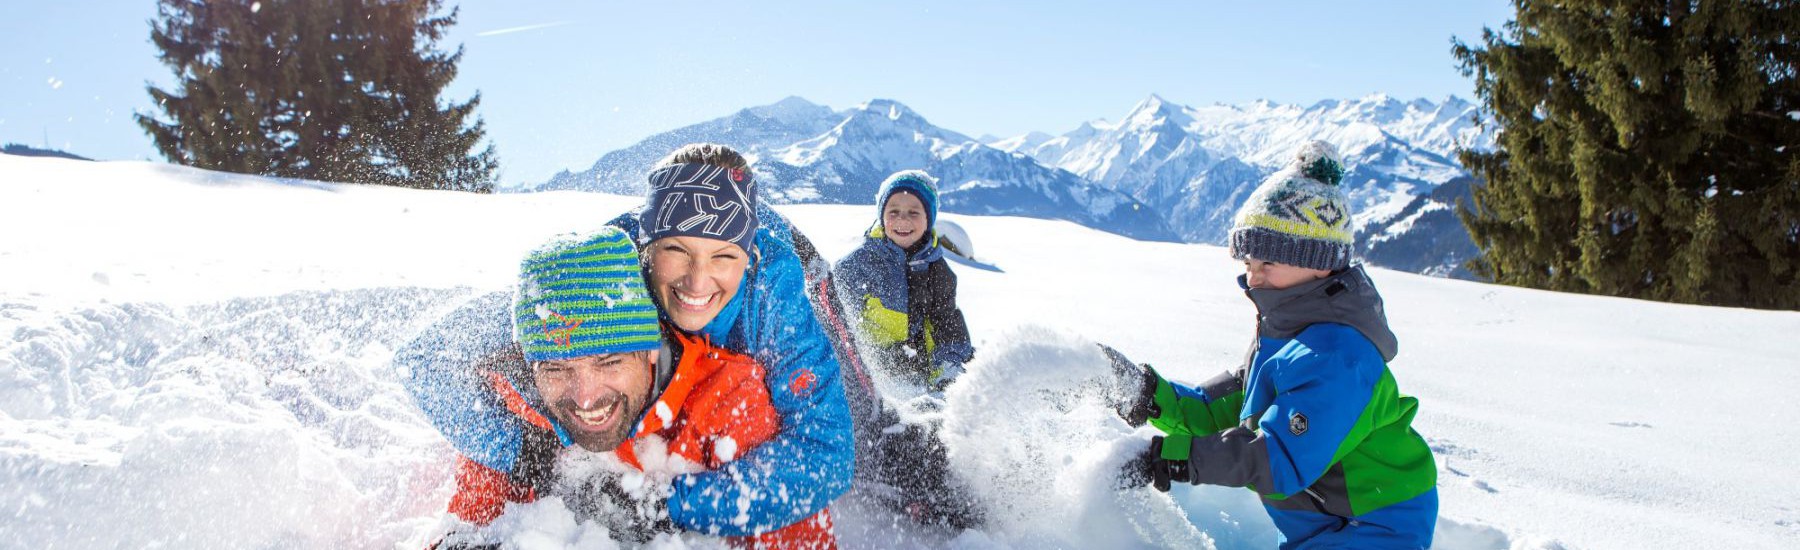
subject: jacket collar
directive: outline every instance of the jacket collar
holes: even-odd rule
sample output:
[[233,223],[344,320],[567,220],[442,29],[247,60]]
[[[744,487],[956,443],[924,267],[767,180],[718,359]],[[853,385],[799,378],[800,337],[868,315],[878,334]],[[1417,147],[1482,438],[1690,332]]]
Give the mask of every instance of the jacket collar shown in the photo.
[[1325,278],[1284,289],[1249,289],[1245,275],[1238,276],[1238,283],[1258,309],[1258,335],[1269,338],[1290,339],[1312,324],[1326,322],[1344,324],[1356,329],[1374,344],[1385,360],[1392,361],[1397,354],[1397,338],[1387,324],[1383,301],[1360,263]]

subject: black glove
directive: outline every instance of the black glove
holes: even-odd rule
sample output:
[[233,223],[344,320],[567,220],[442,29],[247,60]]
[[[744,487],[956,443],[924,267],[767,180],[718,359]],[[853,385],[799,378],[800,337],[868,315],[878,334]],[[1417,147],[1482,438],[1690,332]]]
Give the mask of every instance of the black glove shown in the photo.
[[521,438],[520,453],[508,478],[514,485],[533,488],[540,494],[544,494],[551,484],[557,454],[563,447],[560,440],[554,432],[527,425]]
[[462,533],[452,533],[427,547],[427,550],[499,550],[502,545],[497,542],[487,542],[481,539],[472,537]]
[[965,367],[960,363],[944,360],[939,362],[927,373],[925,386],[928,391],[942,393],[948,385],[965,373]]
[[[1148,485],[1164,492],[1169,491],[1173,482],[1177,481],[1185,483],[1189,482],[1187,455],[1189,451],[1186,447],[1191,444],[1191,438],[1184,436],[1155,436],[1144,452],[1127,462],[1123,467],[1118,479],[1118,488],[1133,488]],[[1169,458],[1176,455],[1181,458]],[[1164,453],[1167,445],[1169,451]]]
[[678,532],[669,516],[666,497],[653,493],[634,497],[622,488],[620,475],[611,473],[600,473],[579,481],[564,494],[565,502],[580,520],[591,520],[607,527],[614,540],[645,545],[661,534]]
[[1103,351],[1111,362],[1114,374],[1114,387],[1112,403],[1115,412],[1132,427],[1139,427],[1145,424],[1149,418],[1160,415],[1160,409],[1154,399],[1159,378],[1149,366],[1132,362],[1115,349],[1101,345]]

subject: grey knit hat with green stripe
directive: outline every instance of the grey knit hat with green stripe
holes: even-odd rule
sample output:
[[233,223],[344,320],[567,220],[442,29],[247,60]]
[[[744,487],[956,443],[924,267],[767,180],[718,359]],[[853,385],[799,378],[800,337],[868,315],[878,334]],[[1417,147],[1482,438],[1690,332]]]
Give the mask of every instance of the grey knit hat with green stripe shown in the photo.
[[1349,267],[1354,239],[1350,224],[1351,215],[1347,198],[1338,185],[1346,172],[1335,147],[1325,141],[1313,141],[1301,147],[1288,166],[1263,181],[1236,214],[1229,238],[1229,249],[1233,258],[1240,260],[1247,258],[1313,269],[1333,271]]
[[650,350],[659,347],[661,334],[657,311],[644,284],[636,247],[624,232],[608,226],[598,231],[561,236],[530,252],[521,264],[519,281],[515,297],[514,335],[528,361],[562,360],[585,356]]

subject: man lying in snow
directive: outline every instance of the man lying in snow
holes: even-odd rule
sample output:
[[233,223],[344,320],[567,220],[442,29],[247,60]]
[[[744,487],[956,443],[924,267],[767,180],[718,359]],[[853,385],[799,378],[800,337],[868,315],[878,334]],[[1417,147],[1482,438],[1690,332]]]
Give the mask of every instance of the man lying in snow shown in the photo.
[[[701,337],[659,328],[657,312],[639,273],[636,246],[621,231],[609,227],[597,232],[552,242],[528,255],[521,265],[519,285],[511,308],[517,357],[483,363],[493,369],[522,362],[530,366],[526,383],[514,385],[517,378],[491,371],[490,386],[509,412],[533,427],[511,476],[463,457],[450,511],[468,522],[486,524],[501,514],[506,502],[530,501],[545,493],[561,494],[613,529],[614,536],[643,542],[656,532],[674,530],[663,507],[673,476],[735,467],[739,454],[767,441],[778,431],[779,417],[771,405],[761,366],[749,357],[717,348]],[[834,548],[828,511],[822,511],[807,520],[732,541],[738,546],[792,548]],[[601,455],[597,461],[611,474],[559,480],[552,470],[561,449],[570,444]],[[459,534],[447,538],[439,548],[479,546],[484,540]]]
[[[833,344],[822,331],[806,294],[803,268],[787,221],[756,199],[754,183],[744,157],[720,145],[694,144],[678,149],[649,173],[651,191],[643,207],[608,221],[643,249],[639,260],[651,297],[672,329],[753,358],[765,368],[763,379],[781,426],[767,443],[740,452],[740,467],[681,476],[667,502],[670,519],[678,529],[729,536],[750,536],[812,518],[848,489],[855,465],[851,423]],[[508,301],[491,297],[471,302],[451,313],[395,354],[395,363],[410,376],[407,386],[429,420],[466,458],[518,478],[531,463],[520,459],[531,445],[543,445],[541,431],[511,414],[491,391],[477,363],[505,363],[512,321]]]

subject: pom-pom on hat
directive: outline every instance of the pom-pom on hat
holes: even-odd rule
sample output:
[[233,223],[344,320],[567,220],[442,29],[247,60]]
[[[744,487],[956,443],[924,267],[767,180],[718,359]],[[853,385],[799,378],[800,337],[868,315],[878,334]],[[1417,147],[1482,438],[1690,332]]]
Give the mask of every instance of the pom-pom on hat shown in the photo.
[[751,252],[757,227],[755,183],[749,171],[741,169],[730,169],[703,163],[686,163],[667,166],[653,171],[647,176],[650,188],[646,207],[640,213],[640,228],[651,241],[667,236],[689,236],[727,241],[737,245],[746,252]]
[[877,224],[878,226],[889,199],[894,193],[904,191],[909,192],[918,197],[927,211],[927,230],[933,230],[938,209],[937,179],[922,170],[902,170],[891,175],[882,183],[876,195],[877,213]]
[[1229,237],[1229,249],[1234,260],[1248,258],[1314,269],[1333,271],[1349,267],[1354,237],[1349,225],[1351,215],[1346,196],[1338,185],[1346,172],[1335,146],[1323,141],[1313,141],[1301,147],[1289,165],[1263,181],[1234,216],[1234,225]]
[[661,335],[658,314],[643,281],[636,248],[628,236],[617,228],[607,227],[594,232],[574,234],[554,239],[528,254],[522,262],[515,296],[514,335],[528,361],[562,360],[584,356],[649,350],[659,348]]

